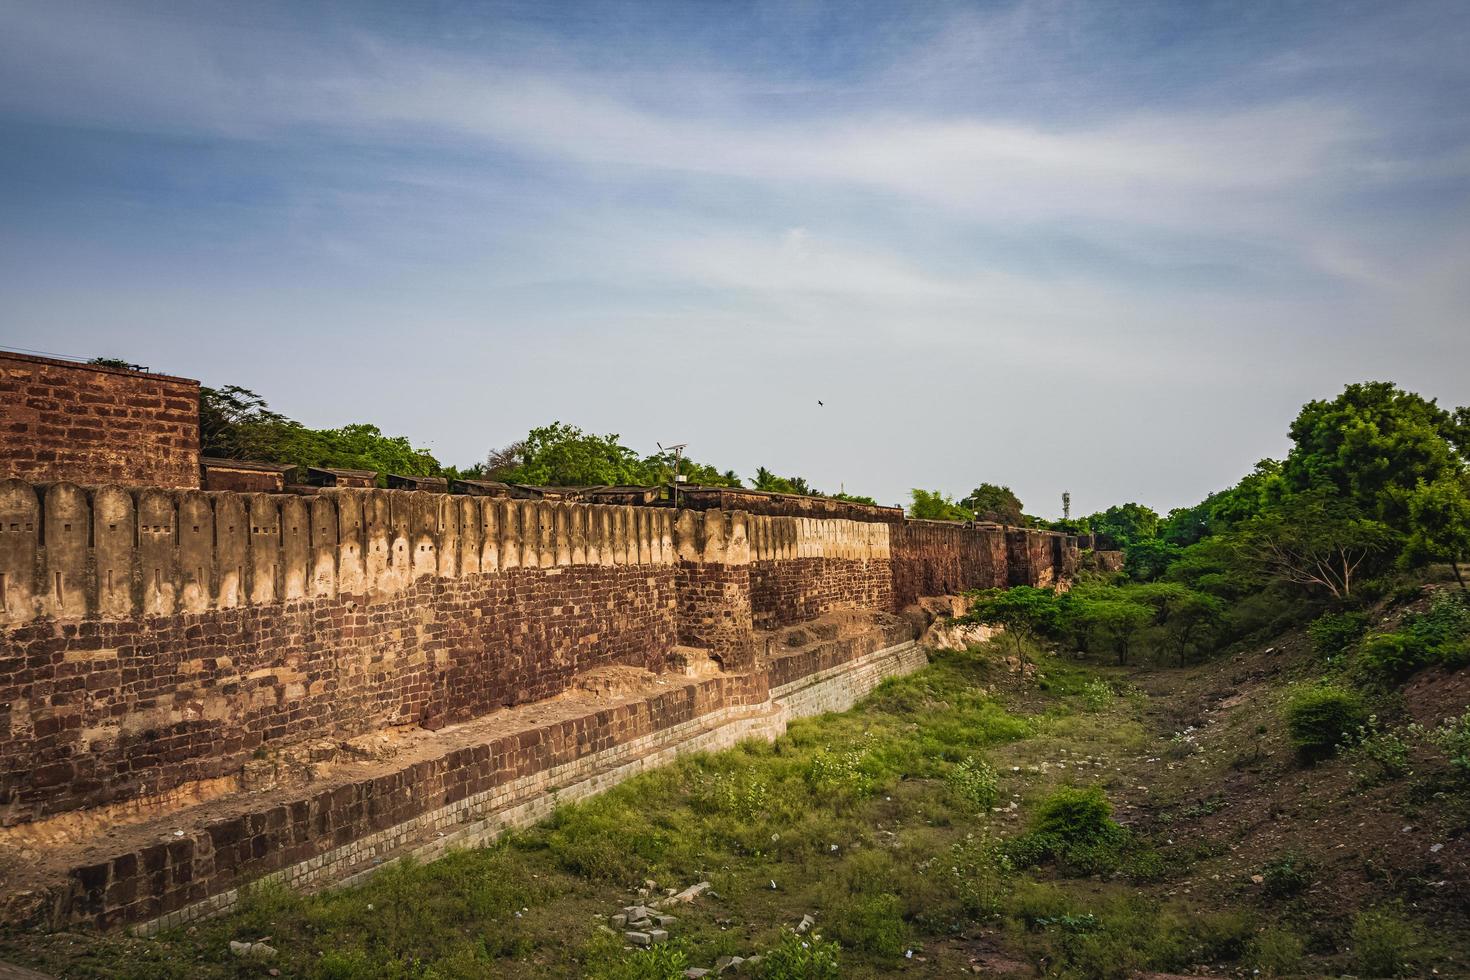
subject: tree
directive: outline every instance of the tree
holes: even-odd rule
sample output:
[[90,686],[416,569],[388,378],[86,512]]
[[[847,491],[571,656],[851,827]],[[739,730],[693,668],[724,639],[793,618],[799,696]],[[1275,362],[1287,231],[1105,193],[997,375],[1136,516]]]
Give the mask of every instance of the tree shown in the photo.
[[955,503],[952,498],[937,491],[929,491],[915,488],[910,491],[912,500],[909,510],[909,516],[915,519],[945,521],[967,521],[973,519],[973,514],[966,508]]
[[1282,463],[1271,458],[1258,461],[1252,472],[1231,488],[1206,497],[1209,529],[1214,534],[1223,533],[1255,517],[1283,498],[1286,488],[1281,474]]
[[1022,512],[1022,503],[1009,487],[988,483],[980,483],[967,497],[960,501],[960,505],[968,509],[973,515],[973,519],[1015,526],[1023,526],[1028,522]]
[[1159,528],[1159,515],[1148,507],[1137,503],[1128,503],[1111,507],[1105,511],[1092,515],[1087,519],[1094,533],[1103,537],[1119,548],[1126,548],[1131,543],[1157,537]]
[[978,596],[970,611],[961,621],[1001,627],[1012,639],[1023,677],[1028,663],[1026,645],[1041,636],[1054,635],[1062,623],[1062,609],[1055,591],[1027,586],[1019,586],[1003,590],[997,589],[985,591]]
[[1125,599],[1086,600],[1081,607],[1081,616],[1087,630],[1093,637],[1100,639],[1114,650],[1119,666],[1127,666],[1133,642],[1138,634],[1154,623],[1156,613],[1152,609]]
[[413,447],[408,438],[388,436],[372,424],[356,423],[334,429],[312,429],[271,410],[263,398],[249,389],[232,385],[216,389],[202,386],[200,404],[201,450],[203,455],[290,465],[375,470],[381,475],[391,473],[410,475],[439,475],[445,471],[429,452]]
[[1235,541],[1241,555],[1268,577],[1314,589],[1324,589],[1338,600],[1350,595],[1354,581],[1392,548],[1394,539],[1391,529],[1382,523],[1362,517],[1355,507],[1332,496],[1327,490],[1290,497],[1244,526]]
[[1182,555],[1182,548],[1158,538],[1151,538],[1129,543],[1124,549],[1124,570],[1130,580],[1137,582],[1148,582],[1163,576],[1170,565]]
[[755,489],[767,492],[801,495],[820,495],[818,491],[811,487],[806,479],[801,477],[781,477],[764,467],[759,467],[751,483]]
[[1174,651],[1179,666],[1185,666],[1189,649],[1217,631],[1223,623],[1224,604],[1214,596],[1195,591],[1177,583],[1156,582],[1126,589],[1126,596],[1131,600],[1155,609],[1155,624],[1159,627],[1166,645]]
[[513,442],[501,448],[489,450],[484,465],[485,476],[490,479],[499,480],[525,463],[528,443],[523,439]]
[[504,472],[503,480],[533,485],[572,486],[652,484],[643,462],[634,451],[621,444],[617,434],[599,435],[584,433],[580,428],[558,422],[532,429],[525,438],[520,464]]
[[1457,478],[1444,474],[1432,482],[1420,482],[1407,500],[1409,537],[1405,553],[1408,560],[1436,560],[1448,562],[1461,589],[1466,590],[1466,582],[1460,565],[1470,559],[1470,480],[1463,476]]
[[265,400],[253,391],[236,385],[227,385],[217,389],[202,385],[200,391],[200,455],[222,458],[286,463],[282,458],[285,430],[299,424],[269,409]]
[[1465,462],[1457,448],[1464,441],[1463,412],[1448,413],[1434,402],[1385,382],[1349,384],[1335,400],[1308,402],[1289,429],[1294,445],[1281,470],[1287,489],[1299,493],[1330,490],[1356,507],[1364,517],[1379,520],[1398,530],[1406,530],[1409,497],[1421,482],[1432,484],[1445,475],[1456,476],[1465,470]]

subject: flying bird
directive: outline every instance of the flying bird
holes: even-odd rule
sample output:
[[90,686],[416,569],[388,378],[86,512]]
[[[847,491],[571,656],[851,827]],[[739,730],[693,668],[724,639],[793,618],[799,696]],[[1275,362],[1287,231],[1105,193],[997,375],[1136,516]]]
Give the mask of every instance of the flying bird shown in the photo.
[[817,404],[820,406],[824,407],[824,402],[818,399]]

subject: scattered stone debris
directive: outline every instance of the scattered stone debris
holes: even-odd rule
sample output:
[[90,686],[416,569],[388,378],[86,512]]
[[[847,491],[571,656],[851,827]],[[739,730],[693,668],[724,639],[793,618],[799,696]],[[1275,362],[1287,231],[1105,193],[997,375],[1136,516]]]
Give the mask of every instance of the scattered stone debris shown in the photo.
[[710,889],[711,883],[707,881],[702,881],[683,890],[672,896],[675,901],[685,903],[691,902],[702,894]]
[[237,957],[260,959],[270,959],[276,957],[278,950],[263,940],[253,942],[232,940],[229,944],[230,951]]

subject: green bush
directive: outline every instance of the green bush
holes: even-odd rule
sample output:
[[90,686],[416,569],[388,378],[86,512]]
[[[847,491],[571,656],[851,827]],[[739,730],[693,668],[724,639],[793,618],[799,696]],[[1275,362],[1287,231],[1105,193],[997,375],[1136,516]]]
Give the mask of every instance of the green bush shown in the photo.
[[660,944],[648,948],[629,952],[619,960],[591,974],[599,980],[683,980],[684,972],[689,967],[688,956],[679,944]]
[[1248,947],[1247,961],[1259,974],[1269,977],[1279,977],[1300,973],[1305,950],[1305,942],[1290,930],[1277,927],[1268,927],[1258,934]]
[[1095,713],[1103,710],[1110,706],[1115,696],[1113,688],[1105,681],[1099,678],[1092,678],[1083,687],[1081,697],[1087,710]]
[[882,893],[851,896],[830,911],[829,932],[848,947],[886,956],[898,956],[904,952],[907,931],[899,897],[891,893]]
[[1337,747],[1369,722],[1369,714],[1360,696],[1353,691],[1330,685],[1300,688],[1290,697],[1285,710],[1285,718],[1292,743],[1303,757],[1310,760],[1324,758],[1336,751]]
[[1368,671],[1395,679],[1403,678],[1424,667],[1436,664],[1461,666],[1470,661],[1470,601],[1458,592],[1441,592],[1434,596],[1427,612],[1407,616],[1399,630],[1372,636],[1363,644],[1358,663]]
[[1266,894],[1275,897],[1289,897],[1300,893],[1310,884],[1313,874],[1313,867],[1309,861],[1296,852],[1290,852],[1266,864],[1262,869],[1263,887]]
[[1031,831],[1007,842],[1003,855],[1015,866],[1025,867],[1055,861],[1065,870],[1080,874],[1102,873],[1118,869],[1131,838],[1127,831],[1111,819],[1111,808],[1100,786],[1086,788],[1060,787],[1041,803],[1033,819]]
[[766,952],[760,965],[760,977],[764,980],[837,980],[841,975],[839,954],[841,948],[834,942],[826,941],[815,935],[801,936],[793,932],[785,932],[777,946]]
[[976,919],[994,918],[1003,912],[1008,891],[1007,872],[1011,870],[1001,845],[994,838],[968,836],[952,846],[949,860],[945,866],[945,883],[965,914]]
[[1085,788],[1061,787],[1054,791],[1038,808],[1032,822],[1032,831],[1053,836],[1065,843],[1080,843],[1093,841],[1106,835],[1119,826],[1111,818],[1111,807],[1101,787],[1093,786]]
[[978,812],[983,812],[996,804],[999,794],[997,773],[987,762],[968,757],[949,771],[946,778],[954,794],[969,808]]
[[1398,733],[1379,728],[1375,717],[1370,717],[1368,725],[1360,728],[1352,740],[1353,744],[1346,754],[1361,786],[1367,788],[1384,782],[1402,778],[1410,773],[1410,746],[1408,741]]
[[1430,740],[1446,754],[1452,767],[1463,777],[1470,780],[1470,710],[1460,717],[1448,719],[1429,735]]
[[1372,977],[1396,977],[1414,974],[1420,940],[1418,930],[1392,909],[1380,908],[1359,913],[1355,918],[1351,934],[1356,969],[1364,975]]
[[1368,617],[1364,612],[1325,613],[1308,626],[1308,632],[1318,654],[1325,659],[1333,660],[1347,653],[1362,637],[1368,624]]
[[1392,678],[1403,678],[1434,661],[1434,651],[1419,637],[1407,632],[1392,632],[1372,635],[1363,644],[1357,662],[1370,672]]

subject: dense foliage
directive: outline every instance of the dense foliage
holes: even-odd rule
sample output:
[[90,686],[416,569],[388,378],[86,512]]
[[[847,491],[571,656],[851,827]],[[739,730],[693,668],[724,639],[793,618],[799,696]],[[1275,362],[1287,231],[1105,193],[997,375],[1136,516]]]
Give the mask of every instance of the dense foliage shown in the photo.
[[204,456],[271,462],[287,465],[376,470],[381,474],[438,475],[445,472],[437,460],[425,450],[414,448],[407,438],[388,436],[370,424],[353,424],[333,429],[312,429],[270,410],[264,399],[252,391],[235,385],[217,389],[201,387],[201,452]]
[[[244,387],[201,388],[201,453],[206,456],[304,466],[376,470],[381,478],[387,474],[476,478],[545,486],[659,485],[672,482],[676,473],[691,485],[740,487],[743,480],[732,470],[724,470],[662,450],[644,457],[622,443],[619,435],[586,433],[578,427],[558,422],[532,429],[525,438],[489,452],[484,462],[461,468],[443,464],[427,451],[415,448],[406,437],[387,436],[374,425],[358,423],[334,429],[313,429],[272,410],[261,396]],[[779,477],[762,466],[752,479],[755,489],[806,495],[824,495],[801,477]],[[826,495],[858,503],[875,504],[871,497],[841,493]]]
[[[1363,638],[1367,620],[1354,607],[1390,588],[1394,571],[1432,562],[1446,562],[1464,590],[1462,564],[1470,553],[1470,476],[1465,455],[1468,411],[1445,412],[1424,398],[1383,383],[1349,385],[1337,399],[1308,403],[1291,427],[1293,444],[1284,462],[1263,460],[1236,485],[1162,517],[1142,504],[1124,503],[1083,518],[1079,526],[1124,552],[1124,572],[1113,581],[1083,580],[1065,596],[1020,589],[1015,600],[995,592],[979,594],[972,617],[1126,663],[1141,653],[1180,665],[1224,645],[1316,619],[1311,634],[1325,662],[1339,663],[1352,652],[1362,672],[1397,678],[1429,664],[1454,664],[1470,657],[1456,619],[1442,602],[1429,612],[1410,616],[1399,630]],[[916,509],[938,510],[948,500],[915,492]]]

